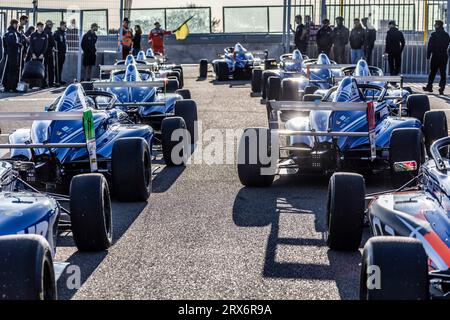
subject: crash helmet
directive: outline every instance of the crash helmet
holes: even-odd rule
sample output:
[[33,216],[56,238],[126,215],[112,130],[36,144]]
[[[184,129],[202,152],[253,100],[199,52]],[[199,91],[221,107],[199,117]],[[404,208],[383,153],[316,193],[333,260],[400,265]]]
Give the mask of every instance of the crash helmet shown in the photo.
[[320,53],[317,59],[317,64],[321,64],[326,65],[331,64],[331,62],[328,56],[324,53]]
[[146,57],[149,58],[154,58],[155,56],[153,51],[150,47],[149,49],[147,49],[146,53]]
[[131,64],[127,66],[125,74],[124,80],[128,82],[140,81],[140,76],[136,66],[137,65]]
[[125,61],[125,65],[128,65],[126,66],[130,65],[135,64],[135,59],[133,55],[131,54],[130,54],[126,57]]
[[239,43],[237,43],[234,48],[234,52],[237,54],[245,54],[247,50]]
[[371,75],[370,70],[368,64],[364,59],[360,59],[357,63],[354,73],[355,76],[369,76]]
[[357,102],[362,100],[361,97],[355,78],[348,76],[347,76],[340,82],[333,98],[333,102]]
[[144,52],[145,51],[139,51],[136,57],[136,60],[139,61],[144,61],[146,60],[146,56]]

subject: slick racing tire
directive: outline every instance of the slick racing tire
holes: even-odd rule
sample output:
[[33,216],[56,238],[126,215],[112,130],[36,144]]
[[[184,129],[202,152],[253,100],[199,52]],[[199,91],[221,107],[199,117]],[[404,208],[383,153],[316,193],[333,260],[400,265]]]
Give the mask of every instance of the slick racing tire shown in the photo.
[[[163,154],[163,158],[167,166],[178,166],[183,165],[187,162],[185,158],[188,151],[188,144],[186,132],[186,125],[184,119],[181,117],[176,116],[163,119],[161,127],[161,141]],[[175,132],[180,129],[182,131]]]
[[251,87],[252,93],[261,93],[262,82],[262,78],[263,70],[259,69],[254,69],[252,70],[251,83]]
[[208,70],[208,60],[204,59],[201,59],[199,65],[199,77],[202,78],[207,78]]
[[181,73],[177,70],[172,69],[172,71],[168,72],[166,76],[169,79],[176,79],[178,81],[178,85],[177,89],[182,89],[183,86],[182,85]]
[[299,92],[299,86],[297,81],[288,79],[286,79],[282,81],[282,96],[281,100],[284,101],[299,101],[301,100]]
[[306,86],[304,90],[304,95],[310,94],[314,94],[319,88],[316,86]]
[[[262,163],[260,156],[263,155],[269,157],[271,156],[270,147],[270,130],[266,128],[247,128],[244,132],[239,144],[237,169],[239,178],[243,185],[249,187],[268,187],[272,185],[276,173],[269,168],[272,163],[269,159],[269,163]],[[260,150],[262,144],[260,142],[261,139],[267,139],[267,143],[265,144],[266,150]],[[268,171],[269,172],[262,172],[262,168]]]
[[[427,153],[431,158],[430,149],[431,145],[436,141],[444,137],[448,137],[448,126],[445,111],[427,111],[424,116],[423,126],[423,130],[425,141],[425,145]],[[440,149],[443,156],[448,156],[448,146],[444,149]]]
[[80,251],[102,251],[108,249],[112,243],[112,216],[110,194],[107,182],[103,175],[99,174],[84,174],[73,177],[70,187],[70,209],[71,227],[75,244]]
[[176,77],[171,77],[166,80],[167,81],[165,90],[166,90],[167,93],[175,93],[179,88],[179,83]]
[[175,102],[174,110],[175,116],[183,118],[188,132],[190,136],[190,143],[193,144],[196,142],[196,132],[198,128],[198,121],[197,106],[194,100],[179,100]]
[[[424,150],[422,134],[421,130],[416,128],[400,128],[398,129],[394,129],[391,136],[389,146],[389,156],[391,179],[394,188],[399,188],[417,176],[419,168],[424,158]],[[395,163],[400,162],[404,162],[406,161],[415,161],[417,165],[417,170],[409,171],[395,171]]]
[[274,77],[280,77],[278,76],[280,75],[273,71],[264,71],[262,75],[261,90],[262,95],[262,99],[266,99],[267,97],[267,93],[268,79],[273,76]]
[[364,248],[360,282],[360,300],[426,300],[429,296],[428,265],[428,259],[422,244],[419,240],[413,238],[403,237],[376,237],[368,240]]
[[423,123],[425,113],[430,110],[430,104],[428,96],[423,94],[411,94],[413,95],[409,95],[406,101],[406,104],[409,116],[417,119]]
[[45,238],[39,235],[24,234],[22,235],[10,235],[0,237],[0,255],[1,259],[0,268],[0,300],[57,300],[57,292],[51,248]]
[[342,173],[335,173],[330,179],[328,190],[327,215],[328,234],[327,241],[328,247],[333,250],[346,251],[357,251],[361,243],[364,224],[365,198],[365,184],[363,176],[353,173]]
[[177,89],[175,93],[183,97],[183,99],[191,99],[191,95],[190,90],[186,89]]
[[175,65],[172,70],[179,73],[179,86],[181,90],[184,86],[184,73],[183,69],[181,65]]
[[112,153],[112,182],[115,195],[120,202],[144,202],[148,200],[151,192],[151,152],[148,143],[142,138],[121,138],[114,143]]
[[273,77],[269,77],[267,87],[267,98],[266,96],[267,101],[273,100],[278,101],[280,100],[281,92],[281,80],[280,78],[276,76],[277,77],[271,76]]
[[223,61],[219,61],[216,65],[216,80],[219,81],[225,81],[229,80],[229,72],[228,65],[227,63]]

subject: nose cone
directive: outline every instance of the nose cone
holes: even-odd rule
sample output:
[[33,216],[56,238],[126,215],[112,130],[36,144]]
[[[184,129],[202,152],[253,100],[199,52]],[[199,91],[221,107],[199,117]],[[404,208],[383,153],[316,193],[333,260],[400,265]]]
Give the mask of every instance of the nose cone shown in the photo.
[[372,75],[370,73],[369,67],[367,63],[364,59],[360,59],[357,64],[354,72],[355,76],[368,76]]
[[135,60],[134,58],[131,54],[127,56],[125,61],[125,65],[128,65],[135,64]]

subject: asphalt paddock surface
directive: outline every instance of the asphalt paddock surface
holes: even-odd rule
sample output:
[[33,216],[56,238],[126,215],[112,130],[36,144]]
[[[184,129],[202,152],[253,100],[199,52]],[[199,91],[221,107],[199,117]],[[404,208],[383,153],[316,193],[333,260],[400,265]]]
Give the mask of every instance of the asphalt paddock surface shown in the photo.
[[[240,183],[234,165],[209,164],[204,161],[183,167],[165,168],[159,156],[154,163],[153,193],[148,203],[113,203],[114,244],[106,253],[78,253],[69,232],[60,236],[56,259],[80,268],[81,282],[74,281],[72,272],[65,272],[58,283],[59,297],[63,299],[356,299],[358,295],[361,252],[343,253],[329,251],[324,242],[326,200],[328,177],[293,176],[278,178],[271,188],[261,189],[244,188]],[[185,67],[185,87],[190,89],[197,103],[203,130],[216,129],[223,133],[228,129],[239,129],[256,126],[267,126],[266,111],[257,98],[250,98],[250,84],[246,82],[215,83],[210,75],[208,79],[197,79],[198,67]],[[0,111],[40,111],[61,93],[61,89],[17,96],[0,94]],[[390,188],[388,177],[375,175],[366,179],[368,192]],[[3,134],[28,123],[5,123],[0,121]],[[432,97],[433,108],[448,108],[448,101]],[[203,145],[196,148],[206,152],[211,140],[209,136],[203,136]]]

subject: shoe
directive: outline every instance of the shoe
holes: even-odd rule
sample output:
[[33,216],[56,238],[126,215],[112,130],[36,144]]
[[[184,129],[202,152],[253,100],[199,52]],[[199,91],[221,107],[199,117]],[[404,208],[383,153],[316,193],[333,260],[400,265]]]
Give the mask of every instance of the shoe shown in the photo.
[[444,89],[439,89],[439,95],[444,95]]
[[433,91],[432,87],[429,87],[427,86],[422,88],[423,90],[424,91],[432,93]]

